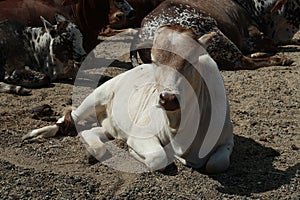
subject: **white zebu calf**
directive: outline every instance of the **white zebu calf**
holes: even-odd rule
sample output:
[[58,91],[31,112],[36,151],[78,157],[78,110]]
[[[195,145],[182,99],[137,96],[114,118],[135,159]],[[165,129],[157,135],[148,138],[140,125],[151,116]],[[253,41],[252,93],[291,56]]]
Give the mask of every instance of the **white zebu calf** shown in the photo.
[[233,145],[233,136],[228,104],[223,86],[223,81],[220,75],[216,64],[200,44],[204,45],[213,37],[213,33],[202,37],[198,41],[192,31],[178,26],[163,26],[156,31],[152,54],[153,64],[143,64],[108,81],[93,91],[81,104],[75,111],[68,110],[62,118],[54,125],[34,130],[23,137],[24,140],[52,137],[59,132],[66,134],[74,129],[75,125],[96,115],[101,126],[80,132],[81,138],[87,146],[88,152],[100,161],[106,150],[103,143],[108,139],[115,138],[121,139],[127,143],[132,155],[152,170],[162,169],[176,158],[185,164],[197,168],[205,167],[207,172],[212,173],[222,172],[228,168]]

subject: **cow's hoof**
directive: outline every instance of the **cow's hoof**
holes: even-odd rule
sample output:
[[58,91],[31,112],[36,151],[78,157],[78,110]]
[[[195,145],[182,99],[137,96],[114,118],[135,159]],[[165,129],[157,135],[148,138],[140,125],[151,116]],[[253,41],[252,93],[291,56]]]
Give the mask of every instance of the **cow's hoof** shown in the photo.
[[85,161],[86,160],[88,164],[93,165],[99,162],[94,156],[89,153],[89,151],[86,151],[85,157]]
[[24,96],[31,95],[31,90],[25,88],[21,86],[17,86],[16,89],[16,94]]
[[205,168],[205,171],[210,174],[215,174],[225,172],[228,168],[230,164],[230,161],[229,156],[225,156],[217,154],[214,154],[208,161]]
[[270,60],[273,65],[284,66],[289,66],[294,63],[294,61],[290,59],[283,57],[277,56],[273,56],[275,57],[271,57]]
[[293,64],[295,62],[293,60],[285,58],[283,58],[283,60],[282,65],[285,66],[289,66]]

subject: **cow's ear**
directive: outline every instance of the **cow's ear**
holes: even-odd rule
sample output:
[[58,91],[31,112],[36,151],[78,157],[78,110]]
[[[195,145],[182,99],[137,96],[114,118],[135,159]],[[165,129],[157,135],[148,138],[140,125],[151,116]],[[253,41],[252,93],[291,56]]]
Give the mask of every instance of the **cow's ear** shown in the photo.
[[53,25],[48,21],[41,16],[40,17],[43,23],[44,27],[45,28],[47,32],[49,32],[52,37],[54,37],[56,32]]
[[57,23],[61,23],[62,22],[67,21],[67,20],[63,15],[57,14],[56,13],[55,18]]
[[79,1],[80,0],[63,0],[62,5],[64,6],[77,4]]
[[51,23],[41,16],[40,17],[40,18],[42,21],[45,29],[48,30],[53,28],[53,25]]
[[211,32],[207,34],[205,34],[198,39],[199,43],[206,49],[212,40],[217,34],[216,32]]

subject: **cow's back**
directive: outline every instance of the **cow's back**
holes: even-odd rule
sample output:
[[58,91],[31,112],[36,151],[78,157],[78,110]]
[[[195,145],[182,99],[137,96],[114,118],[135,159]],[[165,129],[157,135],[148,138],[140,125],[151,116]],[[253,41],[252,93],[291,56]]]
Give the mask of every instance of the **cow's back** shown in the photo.
[[[209,16],[216,21],[216,24],[211,26],[216,26],[230,39],[239,47],[242,45],[242,36],[247,33],[248,26],[251,22],[246,13],[238,4],[231,0],[212,0],[208,1],[204,0],[174,0],[167,0],[163,2],[144,19],[142,23],[142,28],[148,23],[152,23],[151,27],[155,25],[154,32],[158,26],[168,24],[172,24],[181,25],[188,28],[190,25],[189,23],[191,19],[189,21],[185,20],[185,16],[190,15],[189,18],[192,18],[198,21],[195,23],[201,26],[201,30],[210,31],[212,30],[204,30],[206,29],[210,29],[209,24],[202,19],[198,16],[196,16],[200,14],[191,14],[190,10],[194,9],[195,13],[199,13],[205,17]],[[196,33],[200,36],[205,33],[195,30],[192,24],[192,27]],[[188,5],[191,9],[185,12],[181,9],[186,7]],[[178,13],[171,13],[173,12],[168,13],[168,10],[174,10]]]
[[63,14],[67,17],[71,16],[66,14],[71,13],[71,9],[69,7],[65,7],[61,5],[61,0],[56,0],[52,1],[48,0],[9,0],[0,2],[0,20],[11,19],[20,21],[24,23],[29,26],[43,26],[42,22],[39,17],[42,16],[52,23],[54,24],[56,23],[55,18],[55,13]]

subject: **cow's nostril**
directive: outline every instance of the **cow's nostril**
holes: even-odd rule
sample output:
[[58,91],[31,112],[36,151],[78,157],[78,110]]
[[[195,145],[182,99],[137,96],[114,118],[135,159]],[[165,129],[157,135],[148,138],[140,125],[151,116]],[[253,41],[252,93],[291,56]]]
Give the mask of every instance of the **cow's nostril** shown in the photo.
[[164,110],[171,111],[176,110],[180,108],[179,102],[175,94],[170,94],[165,92],[160,94],[160,99],[159,101],[160,105],[164,107],[166,109]]
[[161,92],[160,97],[161,100],[170,101],[174,100],[176,97],[176,95],[167,93],[162,93]]

